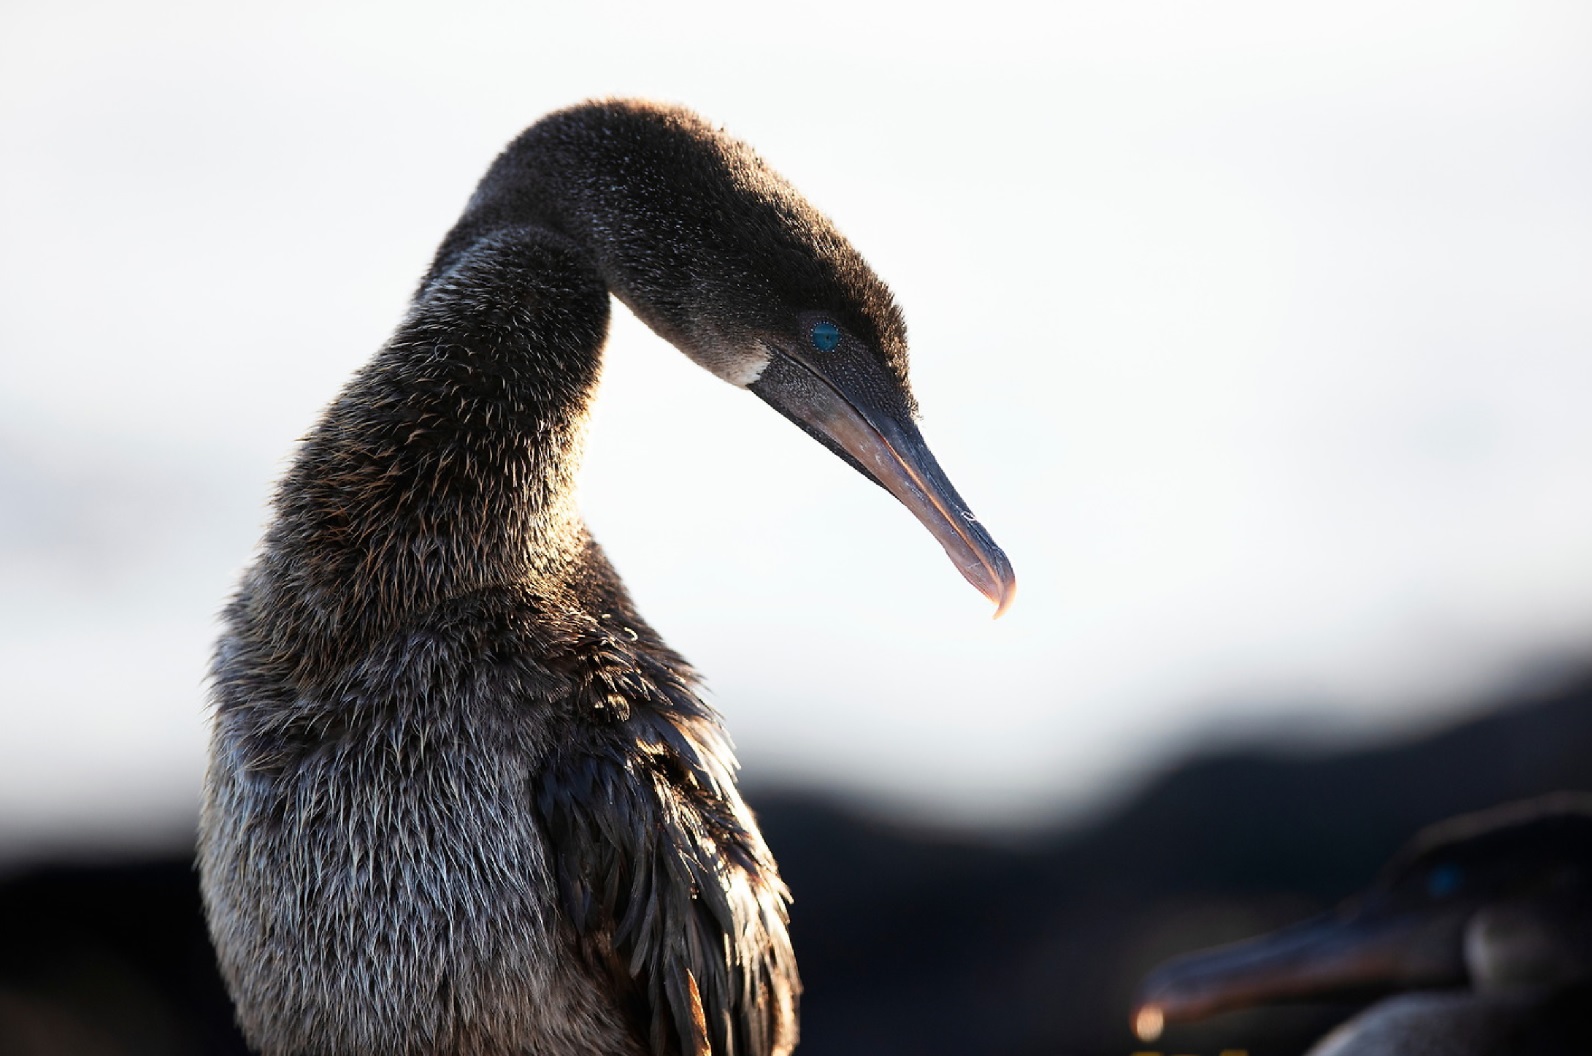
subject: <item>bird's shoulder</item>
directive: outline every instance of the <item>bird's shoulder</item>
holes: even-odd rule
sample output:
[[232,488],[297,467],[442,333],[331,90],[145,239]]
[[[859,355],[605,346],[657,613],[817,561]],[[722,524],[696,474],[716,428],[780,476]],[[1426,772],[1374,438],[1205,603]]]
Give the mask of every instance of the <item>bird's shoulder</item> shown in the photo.
[[216,701],[223,714],[250,701],[282,712],[284,693],[353,714],[369,709],[384,714],[419,703],[434,711],[439,703],[476,721],[492,708],[522,718],[527,708],[542,706],[623,715],[622,698],[660,699],[696,679],[693,671],[636,616],[623,595],[548,590],[533,583],[502,583],[464,591],[424,607],[391,613],[375,610],[345,619],[334,605],[301,597],[307,592],[267,561],[252,570],[223,614],[224,628],[210,666]]
[[[537,711],[541,746],[532,778],[533,805],[572,942],[591,970],[608,979],[645,1048],[658,1056],[717,1053],[732,1056],[782,1056],[794,1048],[799,983],[788,934],[788,892],[734,780],[737,763],[718,715],[701,697],[696,673],[637,614],[622,591],[586,590],[576,604],[528,597],[479,599],[474,605],[500,605],[505,615],[490,640],[534,655],[536,672],[556,689],[499,684],[497,695],[510,707]],[[466,623],[487,624],[477,608]]]
[[736,1056],[779,1056],[794,1048],[799,984],[787,929],[788,893],[735,782],[736,761],[718,717],[700,697],[694,673],[633,612],[599,613],[548,662],[573,688],[565,736],[555,736],[535,779],[535,806],[564,912],[580,955],[620,994],[636,1033],[656,1055],[726,1053]]

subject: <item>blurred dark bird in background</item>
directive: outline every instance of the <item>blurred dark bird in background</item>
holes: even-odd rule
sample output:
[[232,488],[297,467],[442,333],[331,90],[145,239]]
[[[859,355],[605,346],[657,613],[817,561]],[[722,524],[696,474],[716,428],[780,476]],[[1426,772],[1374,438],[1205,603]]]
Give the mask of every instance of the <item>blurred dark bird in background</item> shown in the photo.
[[1311,1049],[1312,1056],[1385,1056],[1429,1052],[1458,1056],[1564,1056],[1592,1051],[1592,793],[1565,792],[1463,815],[1426,828],[1391,861],[1371,888],[1330,913],[1257,938],[1172,959],[1149,974],[1142,988],[1134,1021],[1147,1041],[1159,1037],[1165,1021],[1188,1021],[1257,1005],[1332,996],[1411,991],[1373,1005]]
[[[1566,787],[1592,788],[1592,673],[1471,706],[1479,716],[1419,739],[1325,752],[1256,747],[1200,753],[1082,825],[993,844],[977,836],[877,820],[805,793],[753,789],[749,796],[784,876],[799,893],[791,929],[803,955],[802,1056],[1121,1056],[1144,1049],[1128,1028],[1138,983],[1154,965],[1179,952],[1245,938],[1329,908],[1357,889],[1418,829],[1442,818]],[[0,1052],[13,1056],[237,1056],[245,1053],[205,933],[190,847],[174,846],[147,860],[95,864],[87,847],[70,859],[10,851],[0,883]],[[1254,1056],[1298,1056],[1364,1002],[1261,1007],[1168,1028],[1160,1051],[1215,1056],[1225,1049]]]
[[798,980],[786,928],[786,889],[735,784],[733,752],[690,667],[644,622],[574,506],[574,481],[614,295],[701,366],[758,396],[908,506],[969,580],[1004,610],[1016,585],[1009,563],[946,479],[915,427],[904,324],[888,290],[835,227],[743,145],[683,109],[616,100],[562,110],[525,131],[494,163],[440,249],[394,337],[351,381],[307,438],[279,488],[262,552],[228,608],[212,671],[216,712],[198,855],[210,928],[243,1033],[265,1056],[542,1053],[773,1056],[794,1047]]

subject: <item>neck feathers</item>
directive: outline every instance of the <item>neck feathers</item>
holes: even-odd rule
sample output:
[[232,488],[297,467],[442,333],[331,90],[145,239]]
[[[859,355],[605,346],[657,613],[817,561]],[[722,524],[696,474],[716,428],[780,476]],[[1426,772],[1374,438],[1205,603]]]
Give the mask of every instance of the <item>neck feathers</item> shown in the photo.
[[378,633],[410,614],[469,591],[506,584],[527,585],[554,598],[584,578],[592,546],[572,501],[589,405],[595,392],[609,312],[607,289],[583,257],[560,239],[536,228],[508,228],[481,238],[423,287],[394,337],[346,387],[306,440],[276,497],[277,516],[254,576],[255,614],[282,623],[290,637],[346,644],[349,635]]

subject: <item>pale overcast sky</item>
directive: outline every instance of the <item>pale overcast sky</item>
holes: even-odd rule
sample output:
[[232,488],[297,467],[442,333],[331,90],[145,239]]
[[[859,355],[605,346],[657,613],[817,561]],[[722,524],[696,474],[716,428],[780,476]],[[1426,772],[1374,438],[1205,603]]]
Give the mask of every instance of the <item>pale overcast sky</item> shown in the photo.
[[432,251],[498,148],[542,113],[592,95],[631,93],[687,103],[751,142],[842,227],[896,292],[909,319],[925,436],[1018,569],[1019,599],[999,623],[904,510],[766,408],[699,370],[619,310],[583,490],[588,517],[650,620],[703,670],[741,748],[748,783],[796,782],[880,797],[911,810],[994,825],[1066,808],[1168,756],[1180,742],[1249,728],[1370,731],[1423,725],[1536,660],[1592,646],[1592,7],[1576,2],[786,4],[155,3],[8,3],[0,31],[0,838],[70,826],[127,832],[152,819],[185,825],[202,771],[205,661],[218,609],[259,534],[271,482],[319,409],[390,331]]

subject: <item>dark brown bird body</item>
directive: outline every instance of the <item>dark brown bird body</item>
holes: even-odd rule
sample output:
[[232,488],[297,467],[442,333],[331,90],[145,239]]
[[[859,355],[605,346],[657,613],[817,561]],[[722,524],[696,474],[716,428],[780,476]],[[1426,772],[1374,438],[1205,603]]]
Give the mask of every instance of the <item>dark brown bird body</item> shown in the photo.
[[[839,399],[872,429],[914,439],[901,321],[885,288],[842,237],[743,146],[684,111],[637,103],[597,103],[565,111],[537,124],[500,156],[442,249],[395,336],[349,384],[305,440],[279,489],[262,552],[228,609],[212,672],[216,713],[199,857],[212,935],[246,1035],[266,1055],[704,1054],[766,1056],[795,1045],[797,976],[786,930],[786,891],[734,782],[735,762],[717,716],[699,699],[695,674],[644,622],[574,508],[572,486],[614,292],[653,328],[724,379],[753,390],[906,502],[950,550],[964,545],[1006,600],[1011,571],[981,528],[930,523],[940,504],[967,514],[934,465],[899,456],[930,497],[900,492],[893,465],[809,408]],[[834,331],[837,359],[818,362]]]

